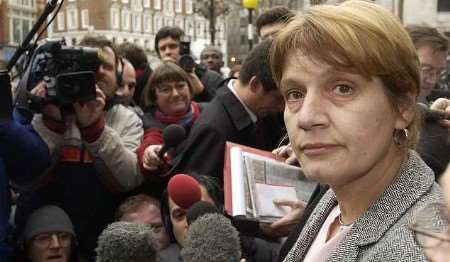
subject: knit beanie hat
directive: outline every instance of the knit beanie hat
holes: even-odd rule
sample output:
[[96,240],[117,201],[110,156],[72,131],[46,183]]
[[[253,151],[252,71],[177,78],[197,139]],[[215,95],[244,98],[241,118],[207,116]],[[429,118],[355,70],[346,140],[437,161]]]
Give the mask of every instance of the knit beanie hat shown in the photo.
[[23,239],[26,243],[32,238],[37,235],[42,233],[53,232],[62,232],[69,233],[75,237],[74,228],[72,223],[68,215],[60,208],[56,206],[51,205],[47,205],[40,208],[34,211],[27,220],[23,234]]

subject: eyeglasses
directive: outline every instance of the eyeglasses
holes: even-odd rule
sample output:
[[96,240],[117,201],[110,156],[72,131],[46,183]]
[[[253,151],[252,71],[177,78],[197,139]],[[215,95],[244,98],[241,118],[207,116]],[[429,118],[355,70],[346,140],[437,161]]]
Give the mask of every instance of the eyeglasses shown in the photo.
[[428,65],[422,65],[421,68],[422,73],[425,78],[437,77],[435,78],[438,79],[439,79],[445,76],[446,70],[444,69],[440,69],[432,67],[434,66]]
[[446,206],[442,204],[435,203],[426,206],[417,213],[413,220],[409,225],[409,228],[413,231],[416,242],[421,246],[430,261],[443,261],[437,257],[449,257],[449,259],[444,261],[450,261],[450,240],[449,221],[448,212]]
[[170,94],[174,88],[177,92],[181,91],[185,88],[188,87],[188,84],[185,82],[178,82],[174,84],[164,84],[157,87],[157,91],[164,94]]
[[72,239],[72,235],[68,233],[58,232],[60,233],[45,233],[36,235],[31,242],[35,245],[42,248],[49,247],[54,240],[55,235],[58,241],[58,242],[61,247],[67,247],[71,245]]

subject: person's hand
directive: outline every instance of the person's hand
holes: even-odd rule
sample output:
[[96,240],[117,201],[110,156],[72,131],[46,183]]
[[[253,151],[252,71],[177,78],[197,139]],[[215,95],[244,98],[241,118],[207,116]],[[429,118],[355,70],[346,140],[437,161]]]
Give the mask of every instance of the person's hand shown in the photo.
[[96,122],[101,118],[104,113],[104,110],[106,98],[102,90],[96,87],[96,99],[83,103],[77,102],[72,104],[75,110],[77,121],[81,127],[86,127],[90,126]]
[[277,158],[283,158],[285,163],[291,165],[298,165],[298,162],[297,157],[294,152],[290,144],[276,148],[271,152],[277,156]]
[[153,171],[157,170],[159,166],[163,164],[163,160],[159,158],[158,154],[162,147],[162,145],[150,145],[145,149],[143,157],[143,165],[144,169],[151,171]]
[[[450,114],[450,100],[445,98],[438,98],[438,99],[434,101],[430,108],[431,109],[433,110],[444,111],[448,114]],[[442,126],[448,128],[450,128],[450,120],[440,120],[439,123]]]
[[290,199],[274,199],[273,201],[275,205],[280,206],[286,206],[290,208],[290,211],[286,215],[270,224],[260,224],[260,227],[263,233],[268,236],[279,237],[286,236],[294,229],[302,215],[303,215],[306,204],[305,202],[297,199],[296,200]]
[[192,73],[188,73],[189,78],[190,82],[192,85],[192,95],[195,96],[203,92],[204,88],[205,88],[204,86],[198,77],[194,72],[190,72]]
[[[62,116],[61,111],[56,105],[46,103],[42,109],[42,114],[45,116],[50,118],[54,120],[62,120]],[[45,98],[47,97],[47,88],[46,83],[42,81],[35,87],[30,91],[30,94],[38,97]]]

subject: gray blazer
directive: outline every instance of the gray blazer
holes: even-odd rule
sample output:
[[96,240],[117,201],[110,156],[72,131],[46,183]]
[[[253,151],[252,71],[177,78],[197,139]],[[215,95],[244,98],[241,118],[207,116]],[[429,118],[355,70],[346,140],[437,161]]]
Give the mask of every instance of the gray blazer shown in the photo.
[[[347,235],[330,255],[326,261],[402,261],[427,261],[421,249],[415,241],[413,233],[407,226],[417,212],[427,204],[443,202],[439,186],[434,181],[434,175],[432,171],[414,151],[409,151],[408,158],[402,165],[398,177],[385,191],[381,196],[362,216],[355,221],[353,226]],[[285,262],[302,261],[328,215],[337,203],[335,193],[331,189],[326,192],[313,211],[300,234],[298,239],[284,260]]]

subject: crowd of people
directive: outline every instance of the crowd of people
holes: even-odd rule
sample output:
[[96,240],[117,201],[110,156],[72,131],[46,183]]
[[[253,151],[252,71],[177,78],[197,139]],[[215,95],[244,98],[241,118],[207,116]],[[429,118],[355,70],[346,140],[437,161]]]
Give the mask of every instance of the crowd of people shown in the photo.
[[[206,46],[196,63],[188,66],[183,40],[184,32],[178,27],[162,27],[155,36],[155,48],[162,63],[151,69],[143,49],[131,42],[116,46],[104,36],[88,35],[80,42],[80,46],[97,48],[103,56],[95,75],[95,100],[73,102],[68,110],[55,103],[43,103],[40,109],[16,107],[10,120],[0,120],[0,261],[65,262],[164,261],[259,261],[450,261],[450,232],[448,215],[450,211],[450,100],[445,98],[432,99],[430,93],[439,87],[442,74],[447,72],[448,38],[433,27],[412,25],[405,27],[392,13],[373,3],[359,0],[349,0],[337,5],[317,5],[298,13],[285,7],[275,7],[262,13],[255,22],[261,42],[252,49],[241,64],[234,66],[228,78],[222,74],[224,54],[214,46]],[[290,165],[299,165],[307,179],[319,182],[307,204],[299,199],[274,199],[275,205],[288,207],[289,212],[273,222],[238,226],[234,218],[224,212],[223,174],[226,141],[274,152]],[[180,174],[187,174],[194,189],[186,198],[196,195],[198,199],[189,207],[175,198],[169,184]],[[45,78],[32,82],[21,80],[16,88],[44,100],[48,95],[47,83]],[[181,142],[168,148],[170,136],[165,131],[175,124],[183,128],[185,137]]]

